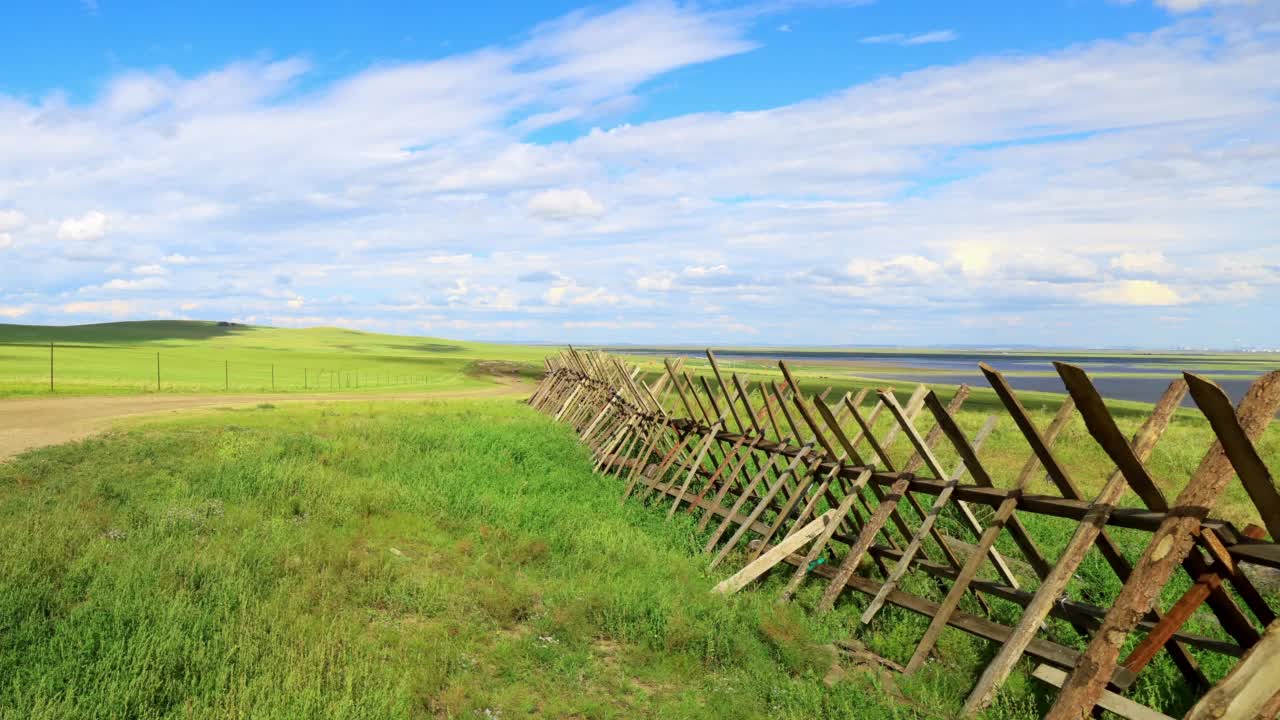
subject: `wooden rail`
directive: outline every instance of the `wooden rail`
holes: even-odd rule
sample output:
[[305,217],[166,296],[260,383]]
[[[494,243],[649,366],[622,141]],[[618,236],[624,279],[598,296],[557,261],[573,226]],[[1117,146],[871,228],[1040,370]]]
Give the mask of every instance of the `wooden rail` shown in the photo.
[[[1213,382],[1189,373],[1174,381],[1132,439],[1123,436],[1089,377],[1074,365],[1055,363],[1069,396],[1050,424],[1041,429],[998,370],[980,366],[1003,408],[969,439],[954,420],[970,393],[964,386],[947,403],[923,385],[904,403],[890,390],[879,391],[870,413],[862,404],[868,394],[806,396],[784,362],[779,363],[785,383],[752,382],[722,372],[713,352],[707,352],[711,375],[691,377],[677,361],[663,361],[664,373],[650,384],[617,356],[571,349],[550,359],[530,405],[572,426],[596,455],[596,469],[623,478],[625,498],[655,499],[670,518],[681,511],[699,516],[712,566],[741,557],[745,565],[717,586],[717,592],[737,592],[780,565],[791,566],[781,599],[789,600],[808,582],[825,586],[814,610],[826,613],[852,590],[870,597],[860,622],[872,623],[886,603],[931,619],[904,671],[912,674],[928,659],[945,627],[956,628],[1000,646],[964,705],[966,717],[983,711],[1024,656],[1039,660],[1033,676],[1061,690],[1046,718],[1090,718],[1101,708],[1132,718],[1165,717],[1122,695],[1159,654],[1166,654],[1201,700],[1187,717],[1274,717],[1280,704],[1275,685],[1276,617],[1244,566],[1280,569],[1280,492],[1254,444],[1280,408],[1280,370],[1258,378],[1236,409]],[[1216,438],[1181,494],[1168,500],[1146,464],[1187,392],[1208,421]],[[1088,497],[1074,478],[1059,436],[1078,414],[1092,442],[1116,468],[1096,495]],[[983,441],[1000,422],[1012,423],[1032,452],[1011,482],[998,483],[981,459]],[[1079,564],[1096,548],[1122,589],[1099,605],[1068,596]],[[1050,562],[1018,514],[1060,517],[1076,524],[1065,551]],[[1242,529],[1211,515],[1216,501],[1237,477],[1263,523]],[[1245,659],[1217,686],[1210,685],[1192,650]],[[1141,531],[1150,538],[1134,561],[1107,531],[1116,528]],[[1164,616],[1156,601],[1175,573],[1188,575],[1190,586]],[[1218,621],[1220,638],[1185,631],[1186,620],[1202,605]],[[1024,610],[1013,628],[989,619],[989,597],[1015,603]],[[915,572],[938,590],[941,602],[904,590],[903,579]],[[1078,637],[1074,643],[1046,636],[1045,621],[1051,616],[1067,621]],[[1058,495],[1028,494],[1029,483],[1043,474]],[[994,546],[1005,533],[1021,557],[1007,557]],[[962,528],[970,537],[962,541],[942,533],[942,526]],[[1123,660],[1119,653],[1136,631],[1142,640]],[[1132,491],[1143,507],[1117,504]],[[943,467],[944,456],[956,457],[955,468]],[[905,437],[907,457],[893,445]]]

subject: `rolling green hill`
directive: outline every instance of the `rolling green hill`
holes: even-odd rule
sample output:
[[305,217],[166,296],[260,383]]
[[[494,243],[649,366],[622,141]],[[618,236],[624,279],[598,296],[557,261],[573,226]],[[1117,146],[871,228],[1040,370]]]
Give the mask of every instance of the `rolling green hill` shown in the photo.
[[387,335],[335,328],[287,329],[195,321],[142,321],[58,327],[0,324],[0,396],[27,395],[50,392],[50,353],[55,393],[81,394],[155,392],[230,392],[346,390],[356,389],[459,388],[491,383],[486,374],[539,372],[546,348],[453,341],[423,337]]

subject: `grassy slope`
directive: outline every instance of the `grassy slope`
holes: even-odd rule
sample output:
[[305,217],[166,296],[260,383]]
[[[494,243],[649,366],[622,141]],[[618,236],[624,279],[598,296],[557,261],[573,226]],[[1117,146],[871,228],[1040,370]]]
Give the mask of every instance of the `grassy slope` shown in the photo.
[[565,429],[513,404],[401,404],[231,411],[40,451],[0,468],[0,518],[21,541],[3,544],[0,562],[0,718],[155,717],[755,717],[778,714],[851,717],[876,707],[887,717],[913,717],[915,712],[894,707],[859,675],[830,692],[819,680],[831,658],[817,643],[823,629],[792,609],[774,610],[766,597],[714,598],[688,522],[670,524],[640,505],[618,506],[617,484],[591,476],[584,452]]
[[161,383],[164,392],[221,392],[228,384],[232,392],[271,390],[273,366],[277,391],[351,389],[355,381],[368,390],[441,389],[483,385],[484,381],[466,371],[472,362],[497,359],[520,363],[530,370],[541,370],[542,348],[461,342],[420,337],[384,335],[334,328],[287,329],[245,326],[223,327],[211,322],[175,321],[148,321],[62,327],[0,325],[0,396],[48,393],[49,343],[54,342],[55,385],[59,394],[155,392],[157,356],[159,352]]
[[[592,476],[585,452],[567,429],[512,402],[369,403],[219,412],[140,426],[127,432],[29,454],[0,468],[0,518],[15,539],[0,549],[0,717],[484,717],[486,708],[505,717],[947,717],[953,715],[993,648],[954,630],[943,636],[942,661],[899,683],[908,701],[886,695],[876,674],[857,667],[831,689],[822,680],[831,664],[828,642],[855,635],[884,655],[904,661],[924,628],[923,619],[891,607],[867,630],[856,620],[867,598],[855,596],[821,619],[806,612],[822,588],[811,582],[790,608],[772,605],[783,578],[725,600],[706,591],[738,563],[708,576],[700,538],[687,515],[672,523],[638,503],[618,504],[619,481]],[[1039,717],[1049,694],[1019,672],[988,717]],[[1159,658],[1138,696],[1170,710],[1185,706],[1184,690],[1165,658]],[[1118,588],[1098,558],[1090,558],[1073,593],[1102,601]],[[1065,541],[1064,528],[1046,523],[1032,532]],[[997,618],[1012,623],[1017,610],[997,602]],[[1206,671],[1218,677],[1226,665],[1205,656]],[[1055,620],[1050,629],[1066,643],[1075,637]],[[913,576],[908,585],[913,592],[935,593]],[[1199,617],[1190,629],[1212,633],[1212,624]]]

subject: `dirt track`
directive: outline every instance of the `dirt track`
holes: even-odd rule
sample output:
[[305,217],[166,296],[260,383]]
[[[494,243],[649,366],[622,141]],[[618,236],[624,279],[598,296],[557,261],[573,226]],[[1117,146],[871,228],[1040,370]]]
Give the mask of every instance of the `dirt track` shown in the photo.
[[233,407],[263,403],[411,400],[434,399],[518,397],[531,391],[529,386],[503,379],[500,385],[490,388],[451,391],[361,394],[356,393],[306,394],[98,396],[0,400],[0,462],[29,449],[80,439],[104,430],[120,418],[220,407]]

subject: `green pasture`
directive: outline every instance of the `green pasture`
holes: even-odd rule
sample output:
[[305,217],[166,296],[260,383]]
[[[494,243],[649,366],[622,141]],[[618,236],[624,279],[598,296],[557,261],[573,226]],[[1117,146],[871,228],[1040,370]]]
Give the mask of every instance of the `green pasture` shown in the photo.
[[[878,653],[903,662],[924,630],[926,619],[891,606],[866,628],[857,619],[868,598],[853,593],[828,616],[809,612],[822,587],[810,582],[791,606],[774,604],[784,573],[728,599],[707,591],[742,562],[738,553],[717,571],[708,571],[694,517],[682,513],[668,523],[663,508],[620,502],[621,480],[591,474],[589,456],[569,429],[513,401],[367,402],[214,411],[178,420],[148,421],[97,439],[35,451],[0,466],[0,518],[15,540],[0,548],[0,718],[298,718],[509,718],[536,717],[621,718],[952,718],[994,647],[955,630],[945,632],[935,660],[909,679],[841,658],[832,643],[857,639]],[[1038,718],[1054,696],[1022,664],[986,718]],[[1191,698],[1170,662],[1160,656],[1134,692],[1137,699],[1178,714]],[[1104,604],[1120,587],[1098,556],[1089,558],[1069,592]],[[1027,525],[1052,557],[1069,538],[1069,524],[1028,516]],[[1220,678],[1231,661],[1197,651],[1208,675]],[[1080,648],[1083,640],[1055,619],[1048,630],[1058,641]],[[905,588],[936,599],[938,588],[912,574]],[[1221,631],[1201,612],[1187,629],[1220,637]],[[1018,609],[995,600],[995,619],[1011,624]],[[1142,548],[1123,531],[1116,539],[1134,557]],[[1174,582],[1165,601],[1186,588]]]
[[485,361],[505,361],[501,373],[540,374],[544,348],[462,342],[420,337],[386,335],[334,328],[287,329],[186,321],[149,321],[61,327],[0,325],[0,396],[50,394],[50,355],[52,350],[53,391],[58,394],[120,394],[150,392],[287,392],[438,390],[484,386],[495,368],[484,366]]

